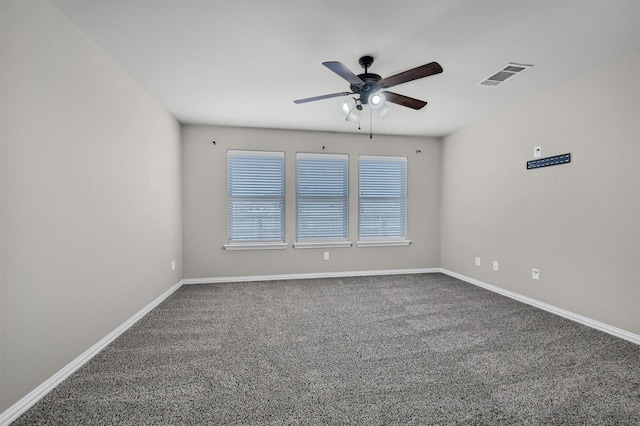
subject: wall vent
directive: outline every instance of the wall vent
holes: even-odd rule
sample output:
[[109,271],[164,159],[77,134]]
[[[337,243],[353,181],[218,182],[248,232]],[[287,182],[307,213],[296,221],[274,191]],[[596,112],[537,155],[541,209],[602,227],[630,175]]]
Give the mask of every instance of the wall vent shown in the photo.
[[513,63],[509,63],[494,73],[489,77],[485,79],[478,83],[478,85],[488,87],[495,87],[503,83],[517,74],[521,73],[527,69],[532,67],[532,65],[521,64]]

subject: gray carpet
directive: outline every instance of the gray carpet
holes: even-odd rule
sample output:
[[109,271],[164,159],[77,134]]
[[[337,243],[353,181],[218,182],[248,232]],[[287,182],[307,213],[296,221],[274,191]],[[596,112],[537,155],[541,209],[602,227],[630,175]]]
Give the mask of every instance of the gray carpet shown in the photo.
[[17,420],[15,425],[188,424],[545,424],[640,425],[640,346],[633,344],[440,274],[413,275],[183,286]]

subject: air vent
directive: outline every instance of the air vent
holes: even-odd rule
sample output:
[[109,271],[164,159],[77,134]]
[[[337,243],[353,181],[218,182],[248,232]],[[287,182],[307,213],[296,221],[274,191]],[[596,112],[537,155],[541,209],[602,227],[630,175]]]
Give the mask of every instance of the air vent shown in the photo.
[[514,76],[533,66],[531,65],[520,64],[514,63],[509,63],[503,67],[492,75],[486,79],[478,83],[478,85],[489,87],[495,87],[503,83]]

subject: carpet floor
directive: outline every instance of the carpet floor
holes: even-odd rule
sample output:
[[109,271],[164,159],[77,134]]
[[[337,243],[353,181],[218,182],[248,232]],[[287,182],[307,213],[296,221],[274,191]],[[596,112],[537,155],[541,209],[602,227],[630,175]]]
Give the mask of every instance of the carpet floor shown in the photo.
[[15,425],[54,424],[69,425],[216,424],[355,424],[378,425],[407,424],[541,424],[640,425],[640,346],[441,274],[405,275],[197,285],[183,286],[15,421]]

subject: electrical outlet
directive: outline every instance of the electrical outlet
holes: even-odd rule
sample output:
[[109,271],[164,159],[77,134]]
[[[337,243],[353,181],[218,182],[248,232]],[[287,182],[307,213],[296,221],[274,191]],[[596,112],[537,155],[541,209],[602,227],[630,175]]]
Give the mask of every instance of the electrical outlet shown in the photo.
[[175,271],[176,265],[176,261],[174,260],[172,260],[171,265],[171,270],[174,271]]
[[475,257],[475,265],[477,266],[481,266],[481,258],[479,257]]
[[498,271],[499,269],[499,262],[497,261],[493,261],[493,269],[494,271]]
[[329,260],[329,252],[324,252],[324,260],[327,261]]
[[538,146],[534,148],[534,158],[538,158],[541,157],[542,153],[541,152],[541,146]]
[[539,269],[533,268],[532,271],[532,279],[537,280],[541,279],[540,278],[540,273]]

